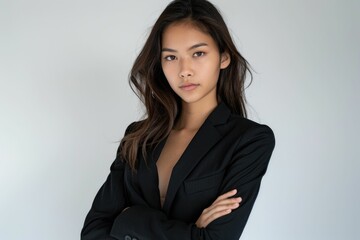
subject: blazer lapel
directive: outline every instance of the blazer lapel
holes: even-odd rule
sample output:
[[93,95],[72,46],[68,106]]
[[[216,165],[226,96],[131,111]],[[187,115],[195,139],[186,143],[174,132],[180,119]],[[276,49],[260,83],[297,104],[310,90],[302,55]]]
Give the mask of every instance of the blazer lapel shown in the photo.
[[[214,110],[208,117],[205,121],[189,144],[173,169],[170,180],[163,208],[165,212],[169,211],[177,191],[185,179],[192,170],[202,158],[222,137],[221,133],[217,130],[216,125],[225,124],[230,115],[230,110],[224,103],[220,103]],[[158,148],[160,152],[163,146],[163,145]]]
[[134,185],[138,187],[135,191],[136,194],[138,194],[137,203],[141,203],[143,199],[143,204],[148,205],[153,208],[157,209],[161,208],[159,192],[158,183],[158,178],[156,165],[153,163],[152,159],[147,159],[147,161],[141,156],[137,167],[138,169],[136,174],[131,173],[134,180],[139,183]]

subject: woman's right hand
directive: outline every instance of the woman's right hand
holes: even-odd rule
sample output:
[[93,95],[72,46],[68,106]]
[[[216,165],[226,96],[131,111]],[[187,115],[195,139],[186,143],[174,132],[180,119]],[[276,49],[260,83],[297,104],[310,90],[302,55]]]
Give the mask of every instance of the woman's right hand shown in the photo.
[[209,224],[216,219],[228,214],[233,210],[239,207],[239,205],[242,200],[240,197],[231,197],[236,194],[237,190],[235,189],[233,190],[228,192],[224,194],[219,196],[212,204],[212,205],[205,209],[204,209],[202,213],[198,219],[195,224],[199,228],[204,228]]

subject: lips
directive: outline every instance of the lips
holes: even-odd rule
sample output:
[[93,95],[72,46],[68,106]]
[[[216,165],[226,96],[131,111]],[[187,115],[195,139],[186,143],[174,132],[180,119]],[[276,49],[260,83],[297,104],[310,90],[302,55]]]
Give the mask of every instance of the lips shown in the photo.
[[198,84],[183,84],[185,85],[181,85],[180,87],[182,90],[189,91],[194,89],[198,86],[200,85]]

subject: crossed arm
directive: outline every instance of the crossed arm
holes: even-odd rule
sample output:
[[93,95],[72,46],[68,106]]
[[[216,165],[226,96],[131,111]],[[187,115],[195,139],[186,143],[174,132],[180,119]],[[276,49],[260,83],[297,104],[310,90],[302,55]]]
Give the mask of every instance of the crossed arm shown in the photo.
[[99,191],[88,215],[81,233],[81,240],[104,240],[123,239],[125,235],[129,234],[140,239],[156,239],[163,240],[167,239],[178,240],[207,240],[212,239],[238,240],[246,223],[258,193],[262,177],[265,173],[274,145],[274,138],[271,130],[266,127],[262,127],[248,133],[238,150],[233,156],[234,160],[227,173],[221,187],[225,191],[208,208],[204,209],[195,223],[188,223],[174,219],[169,219],[164,212],[145,206],[127,206],[124,194],[123,186],[119,186],[124,172],[124,165],[115,160],[111,168],[111,172],[107,180]]

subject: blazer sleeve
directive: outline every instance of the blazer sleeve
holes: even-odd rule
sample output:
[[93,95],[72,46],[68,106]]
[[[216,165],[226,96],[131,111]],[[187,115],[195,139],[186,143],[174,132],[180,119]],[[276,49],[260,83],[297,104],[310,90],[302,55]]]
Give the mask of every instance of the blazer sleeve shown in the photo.
[[[271,155],[275,146],[275,139],[272,131],[267,125],[260,125],[248,130],[239,141],[237,148],[232,160],[232,163],[229,167],[222,185],[222,194],[233,189],[237,189],[237,196],[241,197],[242,201],[239,208],[235,209],[232,213],[217,219],[207,226],[208,231],[220,237],[214,239],[222,239],[237,240],[240,238],[256,199],[259,191],[262,178],[266,172]],[[213,238],[204,238],[208,240]]]
[[115,219],[110,235],[117,239],[124,239],[124,236],[130,236],[134,239],[164,240],[168,239],[175,240],[238,240],[244,228],[258,193],[261,180],[266,171],[275,143],[274,135],[271,129],[264,125],[259,125],[247,131],[238,141],[237,147],[222,184],[221,194],[233,189],[237,189],[237,195],[242,197],[242,201],[239,208],[227,215],[217,219],[209,224],[206,228],[197,228],[195,224],[182,222],[174,219],[170,219],[162,211],[150,208],[146,206],[132,206],[126,210]]
[[122,184],[123,175],[124,171],[121,161],[117,158],[111,166],[111,171],[106,180],[98,192],[94,200],[91,208],[89,212],[86,217],[83,228],[81,232],[81,240],[105,240],[116,239],[109,236],[110,230],[117,215],[119,215],[124,208],[126,207],[125,203],[124,188]]
[[[125,166],[121,156],[121,145],[117,151],[117,156],[110,168],[110,173],[102,186],[96,195],[91,208],[86,217],[81,233],[81,240],[108,240],[117,239],[110,236],[110,231],[115,219],[126,207],[126,200],[124,190],[124,172]],[[126,128],[125,135],[129,133],[135,124],[133,123]]]

